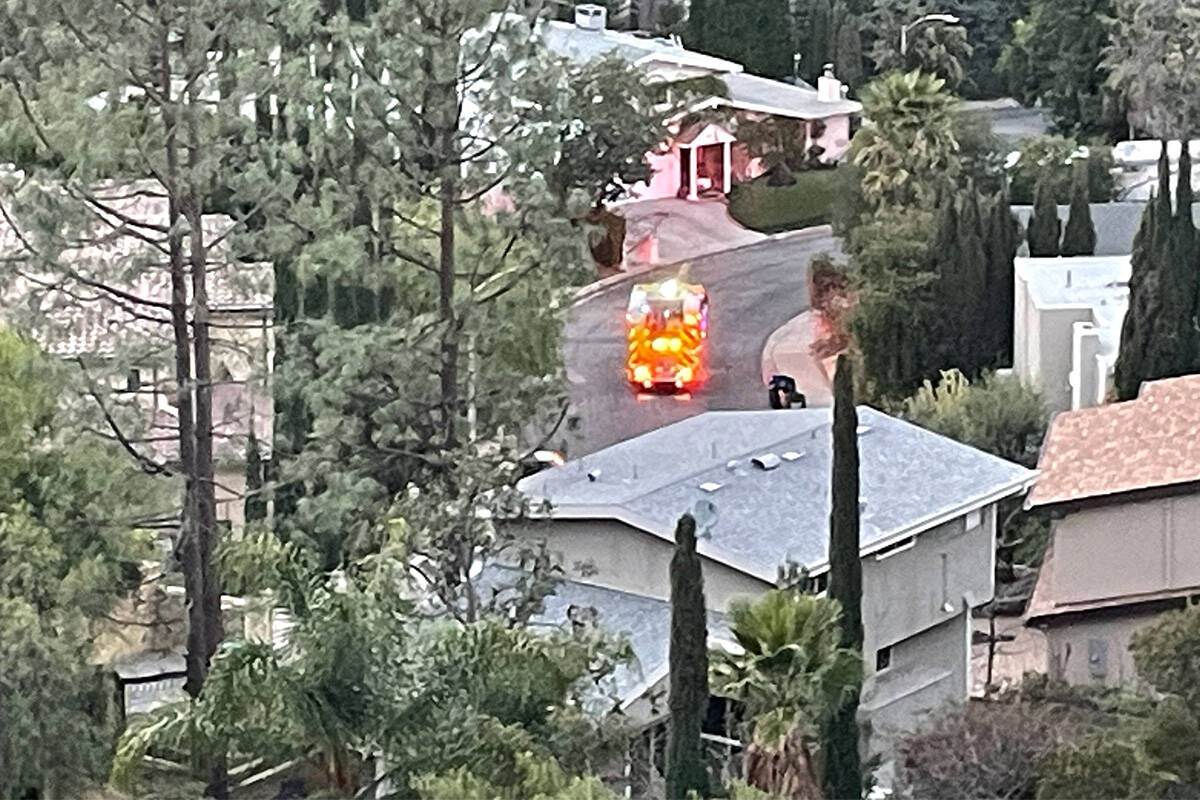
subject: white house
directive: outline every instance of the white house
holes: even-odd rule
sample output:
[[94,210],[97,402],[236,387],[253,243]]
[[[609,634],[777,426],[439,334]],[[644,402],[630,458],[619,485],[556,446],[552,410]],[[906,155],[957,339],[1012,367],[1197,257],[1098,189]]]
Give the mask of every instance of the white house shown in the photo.
[[1100,405],[1105,399],[1120,342],[1121,327],[1128,304],[1131,263],[1130,256],[1087,256],[1064,258],[1015,258],[1014,337],[1013,369],[1022,382],[1040,391],[1048,411],[1054,413]]
[[819,79],[817,88],[747,74],[741,64],[684,48],[680,41],[637,32],[614,31],[607,27],[605,8],[591,3],[575,6],[575,22],[544,21],[541,35],[549,48],[567,59],[584,62],[607,56],[620,57],[646,72],[648,80],[667,83],[703,77],[719,78],[726,86],[726,95],[707,98],[691,107],[690,112],[717,112],[722,121],[683,126],[678,118],[668,125],[667,136],[660,148],[646,156],[655,173],[650,181],[630,187],[632,197],[651,199],[677,196],[694,199],[707,192],[726,194],[732,184],[758,176],[762,171],[761,158],[749,154],[737,137],[737,123],[773,117],[799,121],[803,126],[804,152],[821,147],[820,160],[833,164],[848,151],[854,120],[862,111],[861,103],[846,98],[842,84],[830,73]]

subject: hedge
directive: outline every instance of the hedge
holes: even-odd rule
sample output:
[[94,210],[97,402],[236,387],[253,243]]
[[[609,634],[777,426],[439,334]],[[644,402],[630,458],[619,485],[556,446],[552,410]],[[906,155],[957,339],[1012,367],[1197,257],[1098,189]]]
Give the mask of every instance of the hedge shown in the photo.
[[831,221],[831,211],[835,195],[835,169],[801,171],[795,174],[796,183],[785,186],[769,186],[763,177],[733,186],[729,195],[728,213],[740,224],[750,229],[770,233],[827,224]]

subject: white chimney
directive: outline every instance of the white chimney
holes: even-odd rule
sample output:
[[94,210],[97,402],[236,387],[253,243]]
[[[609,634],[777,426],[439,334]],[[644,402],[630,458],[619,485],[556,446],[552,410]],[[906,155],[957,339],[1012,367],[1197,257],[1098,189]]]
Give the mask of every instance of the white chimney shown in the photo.
[[576,27],[584,30],[601,31],[605,30],[606,24],[607,9],[603,6],[591,3],[577,4],[574,9]]
[[826,64],[824,68],[824,74],[819,77],[817,83],[818,101],[823,102],[839,102],[842,98],[842,83],[834,76],[832,64]]

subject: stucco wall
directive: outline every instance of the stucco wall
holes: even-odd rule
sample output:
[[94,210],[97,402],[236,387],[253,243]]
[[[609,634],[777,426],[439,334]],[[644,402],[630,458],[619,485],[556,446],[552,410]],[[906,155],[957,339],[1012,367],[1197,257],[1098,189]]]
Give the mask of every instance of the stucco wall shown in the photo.
[[947,704],[964,702],[968,699],[969,663],[969,611],[962,611],[938,625],[892,646],[890,666],[884,671],[872,674],[864,684],[861,712],[870,723],[871,734],[870,749],[872,753],[879,753],[889,748],[898,738],[928,722],[931,714]]
[[883,557],[869,556],[863,559],[863,599],[864,647],[869,669],[873,669],[875,651],[882,647],[895,644],[922,631],[944,624],[962,612],[964,596],[969,596],[975,606],[991,600],[994,588],[995,509],[990,507],[979,514],[979,524],[966,531],[965,518],[960,517],[917,536],[913,547]]
[[1200,493],[1080,510],[1056,521],[1053,530],[1055,554],[1051,562],[1054,599],[1058,602],[1076,602],[1100,600],[1128,595],[1200,586]]
[[[563,520],[535,527],[532,533],[546,537],[551,552],[561,563],[572,578],[594,584],[664,600],[669,598],[669,563],[673,553],[673,545],[665,540],[611,520]],[[712,610],[724,611],[734,597],[753,596],[770,588],[770,584],[708,559],[703,559],[705,599]]]
[[823,119],[826,128],[821,137],[817,138],[813,143],[826,149],[821,160],[827,163],[832,163],[838,160],[848,151],[850,144],[850,115],[840,115]]
[[[1135,631],[1151,622],[1157,617],[1158,613],[1134,613],[1072,621],[1064,624],[1054,624],[1044,628],[1048,651],[1045,669],[1051,675],[1062,678],[1073,684],[1094,683],[1138,689],[1135,666],[1128,650],[1129,639]],[[1098,656],[1095,665],[1089,663],[1089,656]]]

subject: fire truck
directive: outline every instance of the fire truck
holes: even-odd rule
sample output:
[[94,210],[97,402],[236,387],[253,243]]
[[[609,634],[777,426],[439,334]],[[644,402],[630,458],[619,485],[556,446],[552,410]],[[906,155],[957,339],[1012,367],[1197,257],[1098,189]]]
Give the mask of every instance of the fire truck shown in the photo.
[[627,353],[626,372],[628,381],[638,390],[660,388],[679,390],[690,388],[702,379],[704,346],[709,327],[709,305],[703,285],[686,283],[678,279],[669,279],[658,283],[636,285],[632,288],[626,314]]

